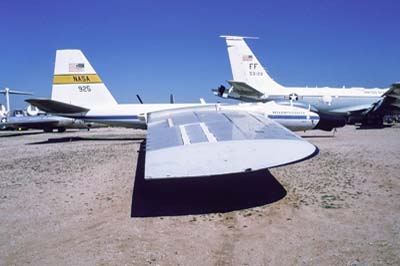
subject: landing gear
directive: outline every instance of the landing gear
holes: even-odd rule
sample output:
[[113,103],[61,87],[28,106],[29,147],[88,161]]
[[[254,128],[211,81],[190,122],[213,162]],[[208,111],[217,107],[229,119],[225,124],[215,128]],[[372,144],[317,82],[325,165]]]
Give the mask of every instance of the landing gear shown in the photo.
[[336,131],[337,133],[337,128],[334,128],[333,131],[332,137],[335,137]]
[[58,133],[61,133],[66,131],[66,128],[57,128]]
[[43,131],[47,133],[49,133],[53,132],[53,128],[44,128]]

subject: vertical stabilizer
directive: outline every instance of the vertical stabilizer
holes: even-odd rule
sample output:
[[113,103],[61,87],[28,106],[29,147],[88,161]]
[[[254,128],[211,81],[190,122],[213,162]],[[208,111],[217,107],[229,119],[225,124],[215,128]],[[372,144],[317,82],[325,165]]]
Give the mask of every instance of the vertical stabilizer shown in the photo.
[[247,83],[250,86],[264,94],[268,95],[271,90],[278,89],[282,88],[282,86],[273,80],[268,74],[248,46],[244,40],[246,38],[250,38],[252,37],[230,36],[220,36],[226,39],[227,47],[234,81],[238,81]]
[[51,99],[54,100],[64,102],[70,104],[89,108],[116,105],[117,103],[107,88],[84,55],[80,50],[57,50],[56,57],[53,84]]

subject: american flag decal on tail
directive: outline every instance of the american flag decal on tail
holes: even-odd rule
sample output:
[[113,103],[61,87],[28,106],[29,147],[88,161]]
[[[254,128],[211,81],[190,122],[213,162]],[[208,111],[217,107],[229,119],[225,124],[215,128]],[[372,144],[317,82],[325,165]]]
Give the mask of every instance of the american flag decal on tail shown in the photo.
[[253,56],[251,55],[243,55],[242,58],[243,61],[252,61],[253,60]]
[[83,72],[84,70],[84,64],[82,63],[70,63],[69,66],[69,72]]

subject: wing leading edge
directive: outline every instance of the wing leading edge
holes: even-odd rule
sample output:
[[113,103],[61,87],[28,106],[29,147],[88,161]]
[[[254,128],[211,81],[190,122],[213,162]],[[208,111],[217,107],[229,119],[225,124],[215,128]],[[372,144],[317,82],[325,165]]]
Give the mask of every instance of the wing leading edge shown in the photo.
[[150,113],[148,117],[148,128],[146,148],[145,173],[145,179],[155,179],[210,176],[254,171],[292,163],[302,160],[316,154],[317,148],[275,122],[260,115],[238,110],[224,110],[216,106],[201,107],[172,110]]

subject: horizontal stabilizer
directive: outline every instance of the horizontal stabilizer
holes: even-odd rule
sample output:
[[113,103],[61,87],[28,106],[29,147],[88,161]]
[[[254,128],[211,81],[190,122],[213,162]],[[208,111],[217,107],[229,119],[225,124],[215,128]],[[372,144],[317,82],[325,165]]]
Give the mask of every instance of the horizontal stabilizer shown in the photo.
[[254,97],[258,98],[262,96],[264,94],[247,84],[248,83],[236,81],[230,80],[232,81],[227,81],[233,88],[233,92],[235,92],[241,96],[250,97]]
[[237,36],[225,35],[221,35],[218,37],[225,38],[227,40],[236,40],[251,39],[259,39],[259,37],[255,37],[243,36]]
[[32,95],[34,94],[30,92],[20,91],[6,89],[4,90],[0,90],[0,94],[5,94],[9,93],[7,94],[23,95]]
[[82,107],[61,102],[53,100],[47,99],[26,99],[28,100],[24,100],[34,106],[38,107],[41,110],[49,113],[58,114],[66,114],[81,113],[85,113],[89,111],[89,109]]
[[296,162],[312,156],[318,151],[316,147],[275,122],[258,114],[237,110],[222,110],[217,106],[213,106],[179,109],[149,113],[148,118],[148,129],[146,145],[145,174],[145,179],[156,179],[211,176],[255,171]]

